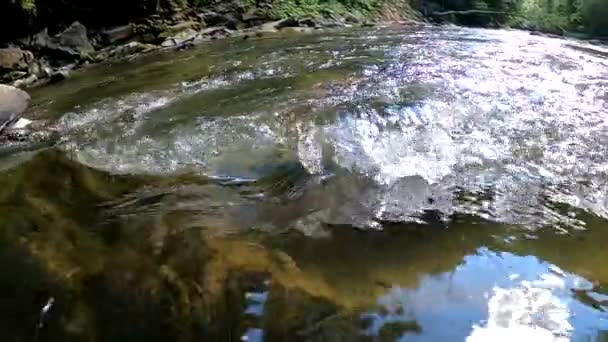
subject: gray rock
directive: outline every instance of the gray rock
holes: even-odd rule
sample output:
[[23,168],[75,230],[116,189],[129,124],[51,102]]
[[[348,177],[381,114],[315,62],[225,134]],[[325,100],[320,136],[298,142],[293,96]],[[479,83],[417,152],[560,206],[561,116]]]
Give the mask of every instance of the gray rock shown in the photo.
[[139,53],[143,53],[151,51],[157,48],[156,46],[148,44],[144,44],[139,42],[131,42],[117,47],[108,52],[108,58],[122,58],[133,55]]
[[278,27],[277,27],[280,22],[281,21],[275,21],[271,22],[268,22],[261,25],[255,28],[255,31],[258,32],[276,32],[278,31]]
[[343,17],[343,18],[346,23],[353,24],[358,24],[361,22],[361,18],[351,13],[346,13]]
[[346,24],[338,20],[331,18],[322,17],[318,17],[314,19],[317,24],[317,27],[333,28],[340,27],[344,27],[345,25]]
[[124,42],[128,40],[133,37],[135,33],[132,25],[123,25],[106,30],[101,32],[100,35],[102,42],[107,45],[112,45]]
[[31,74],[26,77],[18,80],[14,82],[13,83],[14,86],[20,88],[25,88],[29,87],[33,85],[38,81],[38,77],[33,74]]
[[189,41],[193,41],[200,36],[199,32],[198,32],[190,28],[179,32],[174,36],[168,38],[160,45],[164,47],[169,47],[179,45]]
[[64,80],[69,78],[71,74],[69,69],[62,69],[60,70],[58,70],[52,73],[50,77],[50,83],[56,83]]
[[28,69],[28,73],[31,74],[36,75],[39,79],[43,79],[51,76],[51,75],[53,71],[48,62],[44,59],[40,59],[31,63]]
[[18,48],[7,48],[3,49],[0,49],[0,71],[26,70],[34,59],[32,52],[22,50]]
[[186,21],[188,22],[184,22],[171,26],[167,27],[163,32],[159,34],[159,38],[171,38],[183,32],[189,32],[196,31],[200,27],[199,23],[191,21]]
[[207,37],[213,39],[221,38],[225,37],[230,36],[235,32],[227,28],[222,26],[217,26],[219,27],[209,27],[204,29],[199,32],[202,36]]
[[305,27],[309,27],[314,28],[319,26],[317,22],[312,18],[305,18],[299,20],[299,25]]
[[279,20],[280,18],[275,15],[273,11],[269,8],[253,7],[242,15],[242,20],[246,25],[248,27],[252,27],[261,25],[266,22]]
[[12,86],[0,84],[0,112],[4,112],[13,113],[19,114],[25,111],[29,105],[30,97],[26,92],[20,89],[16,88]]
[[89,40],[87,36],[87,31],[86,27],[78,22],[75,22],[71,25],[64,31],[57,36],[58,44],[62,47],[70,49],[77,52],[81,57],[85,57],[94,51],[94,49]]
[[294,18],[287,18],[276,22],[275,27],[275,28],[280,30],[281,29],[289,27],[298,27],[300,26],[300,22]]
[[60,59],[77,60],[81,58],[80,53],[70,48],[60,46],[56,38],[49,36],[47,29],[45,29],[35,35],[23,41],[25,45],[41,54],[49,56],[52,59]]
[[198,15],[201,19],[206,25],[213,26],[223,26],[229,29],[234,30],[238,29],[239,23],[240,25],[240,20],[232,13],[221,13],[210,11],[206,11]]

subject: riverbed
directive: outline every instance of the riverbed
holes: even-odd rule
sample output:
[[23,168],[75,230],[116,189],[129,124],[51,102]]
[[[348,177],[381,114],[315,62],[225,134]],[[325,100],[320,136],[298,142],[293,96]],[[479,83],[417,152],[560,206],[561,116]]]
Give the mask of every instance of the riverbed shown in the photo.
[[135,59],[96,65],[77,72],[69,81],[34,90],[28,116],[53,121],[65,137],[54,147],[0,158],[0,336],[7,341],[474,341],[605,341],[608,337],[608,72],[608,49],[577,41],[534,36],[522,31],[421,27],[341,30],[210,42],[188,50],[148,54]]

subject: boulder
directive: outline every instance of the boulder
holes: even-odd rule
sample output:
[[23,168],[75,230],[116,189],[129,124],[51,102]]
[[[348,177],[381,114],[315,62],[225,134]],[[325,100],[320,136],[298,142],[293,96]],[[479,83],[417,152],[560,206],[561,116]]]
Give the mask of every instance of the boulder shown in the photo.
[[23,42],[26,46],[39,53],[49,57],[53,60],[56,59],[65,60],[63,59],[74,60],[80,59],[81,55],[76,51],[72,49],[60,46],[55,38],[49,36],[47,28],[31,37]]
[[267,8],[253,7],[242,15],[242,20],[247,27],[259,26],[266,22],[272,21],[276,21],[280,19],[271,9]]
[[32,74],[31,74],[27,76],[27,77],[19,79],[13,83],[14,86],[20,88],[27,88],[32,86],[37,83],[39,79],[36,75]]
[[101,41],[106,45],[113,45],[127,41],[134,36],[135,32],[132,25],[123,25],[106,30],[101,32],[100,35]]
[[176,46],[189,41],[194,41],[198,36],[199,38],[199,33],[193,29],[189,29],[179,32],[174,36],[168,38],[160,45],[164,47]]
[[22,50],[18,48],[5,48],[0,50],[0,71],[6,71],[23,70],[27,69],[34,59],[32,52]]
[[74,22],[64,31],[58,35],[57,34],[57,39],[59,46],[70,49],[77,52],[81,57],[85,57],[94,51],[94,49],[89,40],[87,36],[87,31],[86,27],[78,22]]
[[21,41],[24,45],[37,52],[48,57],[53,61],[70,61],[87,59],[94,50],[87,36],[87,30],[82,24],[75,22],[64,31],[53,37],[49,36],[47,28],[28,39]]
[[351,13],[347,13],[345,14],[344,14],[343,18],[346,23],[353,24],[358,24],[362,21],[361,18]]
[[25,111],[29,105],[30,97],[26,92],[15,87],[7,85],[0,84],[0,112],[14,113],[19,114]]
[[209,26],[223,26],[229,29],[234,30],[238,29],[240,21],[235,14],[231,13],[220,13],[212,11],[206,11],[198,15],[203,23]]

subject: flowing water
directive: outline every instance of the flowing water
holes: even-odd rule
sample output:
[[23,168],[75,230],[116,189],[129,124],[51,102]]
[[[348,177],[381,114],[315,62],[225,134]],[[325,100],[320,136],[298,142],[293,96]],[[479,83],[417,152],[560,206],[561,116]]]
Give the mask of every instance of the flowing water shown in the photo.
[[55,148],[6,156],[0,159],[0,336],[7,341],[297,341],[608,341],[608,49],[579,42],[534,36],[518,31],[420,27],[341,31],[214,42],[187,51],[150,54],[137,59],[94,66],[77,73],[70,81],[34,91],[30,116],[53,120],[66,136]]

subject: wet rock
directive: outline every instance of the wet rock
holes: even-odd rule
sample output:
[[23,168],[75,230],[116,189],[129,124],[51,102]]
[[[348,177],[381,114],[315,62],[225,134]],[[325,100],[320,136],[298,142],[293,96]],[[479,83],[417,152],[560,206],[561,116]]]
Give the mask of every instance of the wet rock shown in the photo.
[[308,27],[315,28],[319,26],[318,23],[315,19],[311,18],[305,18],[299,20],[299,25],[304,27]]
[[275,28],[279,29],[279,30],[284,28],[291,27],[298,27],[300,26],[300,22],[294,18],[287,18],[279,21],[275,24]]
[[178,33],[174,36],[165,39],[161,45],[161,46],[166,47],[176,46],[184,43],[196,40],[200,36],[199,32],[198,32],[193,29],[188,29]]
[[16,80],[13,84],[15,87],[22,88],[27,88],[33,85],[38,81],[38,77],[36,75],[32,74],[24,78]]
[[134,27],[131,25],[123,25],[106,30],[100,33],[101,40],[103,44],[108,45],[112,45],[120,43],[127,41],[135,35]]
[[281,29],[281,32],[290,33],[309,33],[313,32],[313,28],[307,27],[288,27]]
[[220,26],[221,27],[212,27],[206,28],[200,31],[201,36],[206,37],[212,39],[222,38],[225,37],[230,36],[235,33],[234,32],[234,31],[228,29],[228,28]]
[[262,25],[263,26],[256,27],[252,29],[252,32],[256,35],[254,36],[260,37],[268,35],[276,34],[280,31],[278,30],[272,26],[268,26]]
[[353,24],[358,24],[362,22],[361,18],[351,13],[346,13],[343,17],[343,18],[346,23]]
[[12,86],[0,84],[0,112],[20,113],[24,112],[28,105],[30,100],[30,96],[24,91],[19,89]]
[[274,21],[276,22],[271,22],[265,23],[255,28],[254,28],[256,32],[278,32],[278,27],[277,29],[278,21]]
[[53,37],[49,36],[47,28],[31,37],[21,41],[22,44],[41,55],[48,56],[51,61],[55,64],[62,64],[64,60],[70,61],[87,59],[94,50],[92,45],[87,36],[87,31],[85,26],[77,22],[75,22],[64,31]]
[[58,44],[62,47],[66,48],[71,49],[79,54],[82,59],[86,57],[94,51],[94,49],[89,40],[87,36],[87,31],[86,27],[78,22],[75,22],[71,25],[64,31],[57,36]]
[[4,49],[0,49],[0,71],[5,71],[24,70],[28,68],[28,67],[34,59],[34,57],[32,53],[28,51],[22,50],[18,48],[6,48]]
[[184,35],[184,33],[190,33],[194,31],[196,34],[196,30],[200,28],[200,24],[192,21],[188,21],[171,26],[167,27],[163,32],[159,34],[159,38],[167,39],[168,38],[172,38],[178,35]]
[[51,74],[50,79],[50,83],[56,83],[67,79],[70,77],[71,73],[69,69],[62,69],[56,71]]
[[43,79],[51,76],[51,75],[53,71],[49,63],[43,58],[42,58],[31,63],[28,69],[28,74],[36,75],[39,79]]
[[48,30],[45,29],[35,35],[23,41],[23,43],[31,49],[43,55],[48,56],[52,60],[79,60],[81,57],[80,53],[72,49],[65,47],[59,45],[56,39],[48,35]]
[[240,20],[232,13],[219,13],[212,11],[207,11],[200,14],[199,16],[204,23],[209,26],[223,26],[229,29],[234,30],[238,29],[239,23],[240,25]]
[[242,15],[242,20],[247,27],[251,27],[258,26],[270,21],[276,21],[281,19],[275,15],[274,12],[267,8],[254,7]]
[[[145,44],[138,42],[131,42],[117,47],[104,54],[104,57],[107,56],[106,58],[122,58],[136,54],[148,52],[156,49],[157,47],[153,45],[149,44]],[[95,58],[99,58],[99,55]]]

